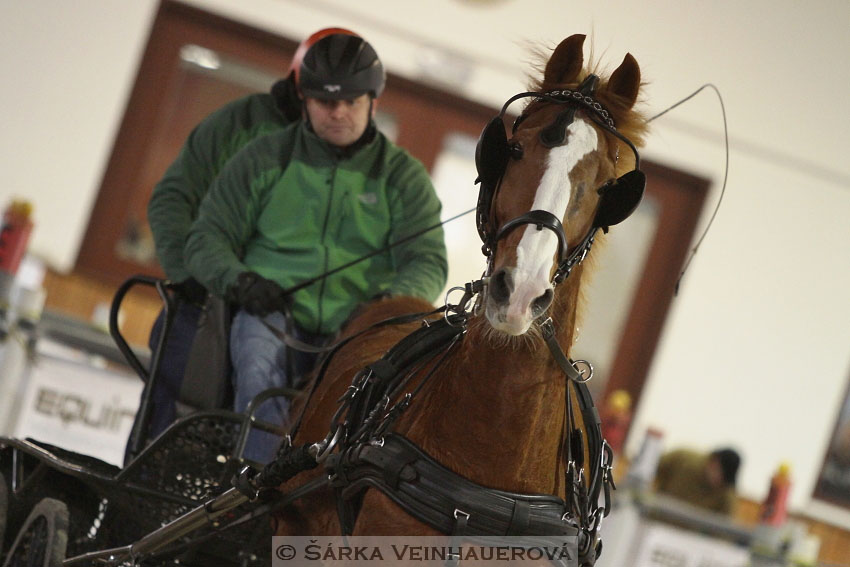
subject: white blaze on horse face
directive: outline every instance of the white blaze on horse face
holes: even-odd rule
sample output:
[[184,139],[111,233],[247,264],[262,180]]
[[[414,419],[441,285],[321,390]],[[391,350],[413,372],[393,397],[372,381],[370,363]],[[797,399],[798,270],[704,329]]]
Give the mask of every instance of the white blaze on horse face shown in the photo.
[[[533,225],[527,225],[517,249],[517,263],[513,278],[514,288],[506,314],[506,319],[527,329],[533,319],[530,307],[532,302],[550,288],[549,278],[558,244],[557,234],[548,229],[539,230]],[[559,219],[564,219],[570,200],[572,189],[569,174],[583,158],[597,149],[598,137],[596,130],[583,120],[575,120],[568,126],[568,143],[554,148],[548,153],[546,169],[537,190],[531,210],[546,210]]]

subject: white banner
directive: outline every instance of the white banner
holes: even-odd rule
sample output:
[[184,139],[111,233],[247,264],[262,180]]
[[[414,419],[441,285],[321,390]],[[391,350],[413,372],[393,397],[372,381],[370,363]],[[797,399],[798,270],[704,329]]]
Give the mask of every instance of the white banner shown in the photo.
[[83,362],[39,354],[22,386],[21,406],[12,436],[23,439],[29,437],[121,466],[126,444],[138,406],[143,383],[135,374],[96,367]]
[[667,525],[651,522],[639,534],[639,546],[632,567],[745,567],[750,565],[750,554],[748,549],[723,540],[719,540]]

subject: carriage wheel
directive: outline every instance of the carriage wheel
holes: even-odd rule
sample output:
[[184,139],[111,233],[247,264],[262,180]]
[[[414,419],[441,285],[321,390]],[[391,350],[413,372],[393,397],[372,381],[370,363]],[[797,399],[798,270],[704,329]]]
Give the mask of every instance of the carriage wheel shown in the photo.
[[63,502],[50,498],[43,498],[32,510],[15,538],[2,567],[60,567],[65,557],[68,533],[69,517],[68,508]]

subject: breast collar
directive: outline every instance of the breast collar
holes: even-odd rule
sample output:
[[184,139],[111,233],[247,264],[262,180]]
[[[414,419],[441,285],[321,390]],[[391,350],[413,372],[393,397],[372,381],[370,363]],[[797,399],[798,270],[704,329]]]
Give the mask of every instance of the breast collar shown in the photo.
[[[452,348],[456,346],[465,334],[465,315],[452,315],[421,328],[403,339],[380,360],[364,369],[353,381],[335,417],[331,432],[334,440],[321,457],[337,497],[337,506],[343,533],[351,535],[366,488],[377,488],[412,516],[440,532],[458,537],[468,535],[543,535],[576,536],[580,565],[592,565],[601,547],[597,531],[610,506],[612,452],[602,437],[598,413],[581,375],[558,347],[563,361],[553,352],[559,366],[569,366],[568,381],[573,383],[587,434],[586,440],[573,420],[569,383],[566,388],[566,406],[564,446],[567,499],[552,495],[512,493],[479,485],[447,469],[405,437],[392,431],[395,421],[407,409]],[[433,360],[433,368],[414,388],[397,400],[392,395],[406,387],[413,376]],[[587,465],[590,477],[589,489],[584,487],[584,443],[588,443],[590,461]],[[548,345],[554,340],[544,325]],[[603,491],[605,500],[602,506],[597,503]]]

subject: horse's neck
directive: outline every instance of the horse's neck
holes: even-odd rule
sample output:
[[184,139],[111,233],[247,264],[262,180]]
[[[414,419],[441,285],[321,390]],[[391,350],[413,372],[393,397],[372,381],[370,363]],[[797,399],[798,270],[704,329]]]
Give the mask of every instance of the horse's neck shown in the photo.
[[[412,412],[407,434],[442,463],[469,478],[486,485],[523,492],[548,492],[559,489],[556,474],[564,425],[565,405],[565,380],[542,338],[515,339],[506,344],[489,336],[486,321],[472,320],[466,336],[428,391],[427,398],[417,402],[427,406],[427,410]],[[566,351],[575,319],[574,307],[577,289],[554,304],[551,315],[557,329],[559,341]]]

